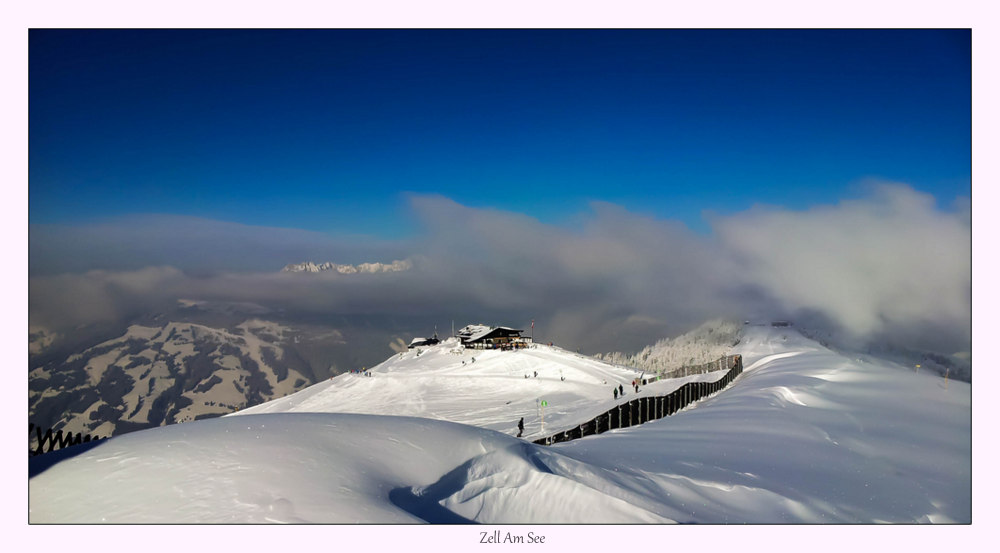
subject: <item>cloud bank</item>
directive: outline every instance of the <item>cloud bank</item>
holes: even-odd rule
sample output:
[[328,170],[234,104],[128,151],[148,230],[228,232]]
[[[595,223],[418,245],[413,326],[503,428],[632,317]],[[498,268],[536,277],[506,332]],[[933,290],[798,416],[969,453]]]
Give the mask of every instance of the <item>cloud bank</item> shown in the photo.
[[965,207],[948,212],[937,209],[933,198],[902,185],[876,184],[868,198],[797,212],[761,208],[715,221],[713,227],[728,253],[741,266],[741,277],[748,285],[757,286],[785,313],[820,313],[853,337],[881,336],[933,349],[961,348],[971,337],[971,236],[970,213]]
[[[445,330],[451,320],[527,326],[535,318],[537,338],[589,352],[636,349],[712,318],[798,318],[853,338],[877,337],[949,353],[968,350],[971,333],[971,229],[968,209],[938,209],[932,198],[901,184],[879,184],[867,197],[803,211],[763,208],[712,219],[712,235],[697,235],[681,224],[634,214],[614,204],[597,203],[572,226],[551,225],[517,213],[467,207],[439,196],[412,196],[411,207],[425,232],[411,240],[392,243],[363,239],[344,240],[305,231],[264,228],[165,216],[77,228],[32,226],[29,322],[54,329],[101,321],[113,321],[181,299],[256,303],[290,313],[421,317]],[[278,274],[285,263],[309,260],[342,262],[387,261],[404,258],[415,261],[412,271],[371,275]]]

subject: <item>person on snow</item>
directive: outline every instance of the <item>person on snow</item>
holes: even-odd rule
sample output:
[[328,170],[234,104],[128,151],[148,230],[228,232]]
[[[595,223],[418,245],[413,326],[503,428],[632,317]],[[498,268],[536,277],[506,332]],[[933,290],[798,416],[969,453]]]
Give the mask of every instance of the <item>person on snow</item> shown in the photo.
[[618,397],[618,390],[617,388],[613,388],[613,392],[614,398],[616,401]]
[[523,417],[519,420],[518,425],[518,432],[519,430],[517,437],[521,437],[523,433],[524,427],[524,421]]
[[619,395],[623,396],[624,395],[623,386],[620,384],[618,388]]

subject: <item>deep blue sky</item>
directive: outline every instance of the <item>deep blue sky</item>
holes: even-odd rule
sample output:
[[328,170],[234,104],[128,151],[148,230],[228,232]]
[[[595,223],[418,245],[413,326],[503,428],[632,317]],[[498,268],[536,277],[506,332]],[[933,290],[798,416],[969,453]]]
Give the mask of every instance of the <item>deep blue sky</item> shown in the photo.
[[705,231],[702,210],[733,214],[760,202],[797,210],[854,196],[858,181],[870,177],[905,182],[936,197],[942,206],[971,193],[971,32],[966,30],[741,31],[707,30],[273,30],[31,30],[30,38],[29,222],[79,223],[138,213],[184,214],[241,223],[396,238],[411,230],[405,193],[440,194],[466,205],[518,211],[548,222],[563,222],[599,199]]

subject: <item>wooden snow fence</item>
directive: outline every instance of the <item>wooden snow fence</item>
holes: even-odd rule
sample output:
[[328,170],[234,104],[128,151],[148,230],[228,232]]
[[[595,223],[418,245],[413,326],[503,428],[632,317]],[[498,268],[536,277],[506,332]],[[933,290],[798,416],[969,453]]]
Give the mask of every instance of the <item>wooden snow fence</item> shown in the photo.
[[[64,434],[62,430],[58,430],[53,435],[53,430],[50,428],[43,433],[41,428],[29,422],[29,456],[35,456],[50,452],[56,449],[65,448],[70,446],[99,440],[103,438],[86,435],[79,433],[74,434],[70,432]],[[33,431],[37,440],[37,444],[32,448],[30,445],[30,438]]]
[[[534,441],[535,444],[546,445],[564,442],[616,429],[625,428],[673,415],[691,403],[716,393],[727,387],[743,370],[741,355],[732,355],[705,365],[705,366],[730,367],[723,377],[713,382],[689,382],[665,396],[647,396],[634,399],[622,403],[586,422],[574,427]],[[642,385],[661,379],[661,376],[642,380]]]

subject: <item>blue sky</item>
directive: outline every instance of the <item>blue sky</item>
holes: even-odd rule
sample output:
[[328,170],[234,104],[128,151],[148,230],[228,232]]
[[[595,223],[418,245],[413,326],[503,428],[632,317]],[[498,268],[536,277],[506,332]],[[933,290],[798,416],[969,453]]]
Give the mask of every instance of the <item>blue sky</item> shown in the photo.
[[700,233],[709,231],[702,212],[733,214],[761,203],[798,211],[858,196],[865,178],[904,182],[948,208],[956,197],[971,196],[971,32],[965,30],[307,30],[32,30],[29,34],[29,223],[80,224],[136,214],[187,215],[228,222],[391,239],[406,237],[417,228],[408,203],[411,195],[439,194],[466,206],[524,213],[546,223],[567,224],[598,199],[659,219],[679,220]]

